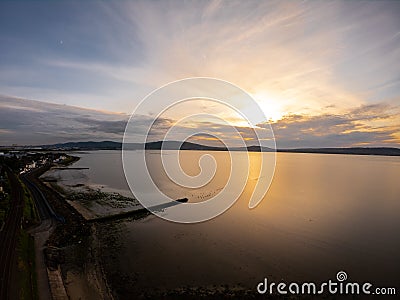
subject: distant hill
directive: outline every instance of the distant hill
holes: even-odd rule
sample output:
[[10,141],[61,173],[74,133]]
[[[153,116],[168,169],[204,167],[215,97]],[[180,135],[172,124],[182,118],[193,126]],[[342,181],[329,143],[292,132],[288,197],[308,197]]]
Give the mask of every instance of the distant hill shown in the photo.
[[[107,141],[103,141],[99,142],[87,141],[89,142],[71,142],[49,145],[42,145],[41,147],[48,149],[77,150],[118,150],[122,149],[122,142]],[[157,142],[150,142],[145,144],[145,149],[152,150],[160,150],[162,146],[163,149],[170,150],[182,149],[183,150],[195,150],[222,151],[226,150],[225,148],[213,147],[187,142],[182,143],[175,141],[159,141]],[[143,149],[143,144],[137,143],[125,143],[125,149],[132,150],[136,150]]]
[[48,149],[56,149],[69,150],[73,149],[86,150],[116,150],[121,149],[121,144],[120,142],[108,141],[96,142],[92,141],[89,141],[85,142],[70,142],[57,144],[49,145],[42,145],[41,147]]
[[[309,148],[287,149],[277,149],[276,152],[299,153],[310,153],[333,154],[369,155],[400,156],[400,148],[380,147],[351,147],[349,148]],[[86,142],[72,142],[40,146],[45,149],[62,150],[118,150],[122,149],[122,142],[106,141],[97,142],[91,141]],[[227,151],[227,147],[218,147],[208,146],[190,142],[167,141],[147,142],[144,149],[151,150],[160,150],[162,148],[166,150],[192,150],[215,151]],[[248,146],[247,148],[241,147],[231,148],[230,151],[240,151],[261,152],[270,152],[275,150],[267,147],[253,146]],[[125,145],[125,149],[132,150],[136,150],[143,149],[143,145],[139,143],[130,143]]]
[[[122,143],[118,142],[110,141],[103,141],[99,142],[90,141],[86,142],[71,142],[49,145],[42,145],[41,147],[45,149],[64,150],[117,150],[122,149]],[[159,150],[162,148],[166,150],[192,150],[215,151],[227,151],[227,147],[217,147],[204,145],[190,142],[168,141],[159,141],[155,142],[150,142],[145,144],[145,149],[150,150]],[[234,147],[229,150],[236,151],[267,152],[273,151],[273,149],[265,147],[255,146],[250,146],[246,148],[244,147]],[[132,150],[136,150],[143,149],[143,145],[139,143],[125,143],[125,149]]]
[[158,141],[156,142],[152,142],[146,143],[146,144],[145,148],[151,150],[159,150],[162,148],[161,147],[166,150],[194,150],[213,151],[224,151],[228,150],[224,147],[216,147],[203,145],[190,142],[182,142],[184,143],[177,141]]
[[279,152],[302,153],[311,153],[332,154],[341,154],[364,155],[377,155],[396,156],[400,156],[400,148],[382,147],[351,147],[349,148],[312,148],[290,149],[280,149],[276,151]]

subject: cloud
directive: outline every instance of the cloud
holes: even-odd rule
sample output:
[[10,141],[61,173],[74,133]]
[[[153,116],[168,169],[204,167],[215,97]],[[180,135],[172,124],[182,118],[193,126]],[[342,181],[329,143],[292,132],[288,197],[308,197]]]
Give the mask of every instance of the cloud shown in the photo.
[[[357,106],[377,102],[385,102],[399,94],[400,84],[398,80],[400,53],[400,36],[398,32],[398,16],[400,4],[395,2],[321,1],[302,2],[288,1],[143,1],[121,2],[87,3],[84,10],[74,4],[62,3],[51,7],[44,3],[27,8],[24,15],[10,4],[4,7],[4,22],[10,22],[10,33],[1,32],[6,64],[0,64],[1,92],[28,98],[35,98],[114,111],[130,112],[145,95],[165,83],[186,77],[201,76],[217,77],[232,82],[258,96],[258,101],[263,104],[268,117],[275,116],[274,106],[279,107],[281,117],[285,113],[306,114],[324,114],[328,106],[330,113],[340,113]],[[32,22],[32,30],[26,33],[25,22]],[[56,15],[58,22],[52,23],[50,16]],[[61,37],[64,42],[61,48],[59,43]],[[43,37],[36,34],[45,31]],[[57,42],[49,45],[49,40]]]
[[[261,95],[256,99],[264,105],[267,116],[274,103],[278,103],[284,113],[315,114],[325,113],[328,105],[332,113],[338,113],[366,103],[371,99],[382,101],[400,90],[399,83],[395,81],[400,70],[396,61],[400,60],[398,28],[393,11],[399,11],[400,5],[369,3],[364,5],[341,2],[304,2],[250,1],[246,2],[226,1],[199,2],[187,4],[179,2],[150,3],[138,1],[111,11],[115,19],[126,18],[135,28],[134,35],[146,53],[143,64],[132,66],[131,72],[121,71],[142,84],[156,88],[170,81],[193,76],[210,76],[230,81],[252,93]],[[380,83],[380,89],[391,79],[394,85],[379,91],[376,87]],[[109,67],[110,74],[118,74],[118,68]],[[263,91],[269,96],[263,98]]]
[[400,141],[400,107],[385,105],[387,104],[376,104],[374,105],[364,105],[353,109],[344,114],[327,114],[310,116],[293,114],[286,116],[282,119],[271,124],[276,138],[278,148],[327,147],[373,146],[390,146],[399,147]]
[[[1,145],[19,144],[24,145],[38,145],[49,144],[72,141],[99,141],[110,140],[122,142],[123,134],[130,115],[81,108],[72,106],[53,104],[45,102],[0,96],[0,125]],[[149,136],[149,141],[156,141],[161,140],[174,121],[166,118],[158,118],[154,124]],[[132,134],[133,138],[145,135],[147,128],[153,123],[153,118],[148,116],[136,116],[132,123],[134,124]]]
[[[5,97],[0,97],[0,126],[1,144],[5,145],[16,144],[30,144],[34,145],[49,144],[71,141],[100,141],[107,140],[122,141],[123,136],[129,116],[125,114],[120,114],[86,109],[64,105],[59,105],[43,102]],[[363,105],[350,110],[343,114],[303,115],[295,114],[287,115],[282,119],[271,124],[278,148],[374,146],[390,146],[399,147],[400,137],[400,107],[387,104]],[[229,126],[225,124],[199,120],[180,123],[171,118],[162,117],[153,122],[153,118],[146,116],[136,116],[131,122],[130,141],[136,142],[146,135],[147,127],[154,123],[147,137],[147,141],[158,141],[164,139],[168,131],[174,126],[175,132],[169,139],[181,141],[195,133],[197,133],[188,140],[212,146],[221,145],[220,141],[225,142],[227,146],[241,146],[241,138],[248,146],[257,144],[257,136],[263,138],[261,144],[268,147],[274,147],[272,136],[268,123],[263,123],[254,128],[242,126]]]
[[0,116],[1,142],[3,145],[18,144],[49,144],[59,142],[82,140],[94,140],[117,139],[121,139],[121,131],[128,117],[127,115],[86,109],[71,106],[52,104],[44,102],[13,98],[0,96]]
[[97,120],[87,117],[78,117],[73,120],[82,124],[82,127],[85,127],[86,132],[99,133],[106,135],[113,134],[111,135],[116,135],[120,136],[122,131],[123,132],[124,132],[126,125],[127,121],[127,117],[122,120]]

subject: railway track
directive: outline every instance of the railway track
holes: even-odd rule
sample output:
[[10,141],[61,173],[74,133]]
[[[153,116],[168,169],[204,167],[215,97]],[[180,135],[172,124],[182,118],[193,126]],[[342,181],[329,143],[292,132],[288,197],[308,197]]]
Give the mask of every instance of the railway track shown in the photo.
[[[10,208],[0,235],[0,300],[7,300],[12,299],[14,285],[12,281],[13,276],[13,272],[16,267],[16,249],[21,226],[21,222],[23,213],[23,189],[17,176],[11,170],[7,170],[7,174],[10,182],[11,190]],[[41,190],[37,186],[30,178],[30,174],[26,174],[19,177],[31,192],[41,221],[50,220],[50,226],[60,218],[55,213],[47,201]]]
[[21,178],[24,183],[30,191],[34,199],[37,210],[39,214],[40,220],[43,221],[50,218],[54,215],[55,215],[54,212],[48,203],[45,197],[39,188],[30,180],[28,176],[22,176]]
[[16,266],[16,248],[20,229],[23,210],[23,191],[20,183],[15,174],[8,170],[7,173],[11,187],[11,194],[10,209],[6,219],[3,229],[0,233],[0,300],[6,300],[11,299],[12,282],[11,281],[13,271]]
[[65,221],[62,216],[56,214],[44,195],[42,191],[35,182],[34,177],[34,173],[38,171],[36,170],[31,173],[28,173],[21,176],[22,181],[30,191],[32,195],[35,202],[36,207],[38,211],[41,222],[42,221],[50,219],[54,219],[54,221],[64,223]]

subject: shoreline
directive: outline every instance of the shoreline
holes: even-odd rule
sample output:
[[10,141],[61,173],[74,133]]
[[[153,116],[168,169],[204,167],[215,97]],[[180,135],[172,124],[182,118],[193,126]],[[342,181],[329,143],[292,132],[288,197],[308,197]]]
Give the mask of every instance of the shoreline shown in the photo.
[[[54,297],[60,296],[64,293],[58,293],[63,289],[70,299],[76,299],[92,297],[100,299],[113,299],[112,293],[106,281],[106,277],[104,273],[101,269],[100,261],[96,254],[99,246],[95,245],[97,238],[94,224],[89,224],[79,211],[74,207],[58,192],[41,180],[39,177],[50,169],[50,165],[43,168],[33,171],[30,177],[39,187],[54,210],[56,214],[63,217],[64,223],[57,222],[44,244],[44,249],[37,249],[44,252],[44,261],[47,268],[47,272],[52,295]],[[73,270],[80,267],[79,263],[80,257],[74,256],[77,251],[82,253],[85,259],[82,262],[84,267],[80,271],[77,276]],[[79,160],[79,157],[74,157],[68,156],[71,157],[64,165],[70,165]]]

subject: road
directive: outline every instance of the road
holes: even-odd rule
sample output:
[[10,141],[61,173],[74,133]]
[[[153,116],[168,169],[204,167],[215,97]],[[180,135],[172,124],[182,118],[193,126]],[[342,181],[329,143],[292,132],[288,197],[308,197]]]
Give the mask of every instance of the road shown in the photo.
[[8,170],[7,173],[11,187],[11,194],[10,209],[6,219],[4,227],[0,234],[0,299],[4,300],[11,299],[11,289],[12,291],[11,283],[12,273],[16,266],[16,248],[20,229],[23,210],[23,191],[20,183],[15,174]]

